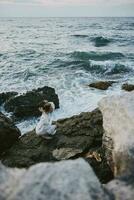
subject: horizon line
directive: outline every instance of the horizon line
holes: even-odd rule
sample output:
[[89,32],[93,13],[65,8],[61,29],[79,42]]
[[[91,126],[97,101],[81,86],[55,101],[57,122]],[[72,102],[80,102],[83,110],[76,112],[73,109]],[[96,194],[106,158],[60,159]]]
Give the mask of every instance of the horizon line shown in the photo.
[[0,18],[134,18],[134,16],[0,16]]

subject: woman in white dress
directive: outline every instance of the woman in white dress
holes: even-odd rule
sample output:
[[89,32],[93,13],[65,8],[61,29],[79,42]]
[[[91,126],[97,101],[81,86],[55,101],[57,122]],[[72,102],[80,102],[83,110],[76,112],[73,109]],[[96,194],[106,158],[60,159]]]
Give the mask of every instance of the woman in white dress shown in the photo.
[[52,119],[51,121],[52,113],[55,109],[55,106],[53,102],[49,102],[45,100],[45,101],[42,102],[39,106],[39,111],[43,113],[42,114],[40,120],[37,125],[36,128],[36,134],[45,138],[46,139],[51,139],[52,137],[56,132],[56,125],[52,125]]

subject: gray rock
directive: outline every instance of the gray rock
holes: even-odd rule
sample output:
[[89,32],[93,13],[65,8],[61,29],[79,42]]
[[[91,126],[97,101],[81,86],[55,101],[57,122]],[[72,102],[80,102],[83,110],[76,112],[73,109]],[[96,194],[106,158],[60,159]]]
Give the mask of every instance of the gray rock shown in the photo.
[[107,184],[106,186],[105,184],[105,187],[107,191],[114,200],[133,200],[134,198],[134,174],[132,170],[131,173],[129,175],[125,175],[115,179]]
[[54,158],[56,158],[58,160],[66,160],[72,157],[74,157],[74,156],[83,152],[81,149],[69,148],[61,148],[59,149],[55,149],[52,153]]
[[16,189],[20,183],[22,177],[26,171],[27,170],[23,169],[20,170],[16,168],[17,169],[13,169],[7,168],[0,163],[0,200],[9,200],[11,195]]
[[[110,140],[107,147],[106,148],[110,149],[112,146],[111,152],[112,152],[114,167],[114,171],[115,175],[120,175],[129,171],[132,166],[133,166],[134,156],[134,92],[130,92],[132,93],[127,93],[119,95],[115,95],[108,97],[106,97],[100,101],[99,106],[103,114],[103,124],[105,132],[104,136],[109,140]],[[112,144],[109,146],[110,143],[114,143]]]
[[[107,200],[108,198],[104,192],[101,185],[98,180],[90,166],[83,159],[79,159],[74,161],[63,161],[56,163],[44,163],[36,165],[31,167],[27,170],[11,170],[6,172],[4,168],[0,171],[0,193],[2,197],[1,200],[42,200],[46,199],[53,200],[75,200],[73,199],[82,200],[101,200],[99,199]],[[8,176],[5,174],[8,173]],[[2,180],[1,181],[1,176],[2,176]],[[4,173],[4,179],[3,175]]]

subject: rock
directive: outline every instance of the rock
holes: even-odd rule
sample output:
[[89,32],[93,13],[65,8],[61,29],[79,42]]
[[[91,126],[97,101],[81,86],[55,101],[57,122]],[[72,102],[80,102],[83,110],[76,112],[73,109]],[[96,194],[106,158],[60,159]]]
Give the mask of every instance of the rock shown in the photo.
[[56,163],[44,163],[36,165],[31,167],[27,170],[5,169],[5,167],[1,167],[0,174],[0,199],[5,200],[42,200],[46,199],[55,200],[75,200],[73,199],[82,200],[100,200],[98,199],[108,200],[108,196],[104,192],[102,187],[90,166],[82,159],[78,159],[74,161],[70,160],[71,161],[63,161]]
[[59,149],[55,149],[52,153],[53,157],[57,159],[58,160],[65,160],[75,156],[76,155],[80,154],[81,152],[82,154],[82,150],[81,149],[69,148],[61,148]]
[[8,100],[12,97],[16,96],[18,93],[16,92],[8,92],[4,93],[0,93],[0,105],[4,103],[4,102]]
[[91,152],[89,153],[96,152],[100,155],[101,161],[98,161],[94,158],[87,157],[86,160],[90,165],[93,169],[95,173],[103,185],[104,184],[105,184],[112,180],[113,180],[114,176],[112,171],[110,167],[107,162],[107,158],[105,154],[105,149],[101,147],[100,148],[96,148],[92,149],[88,152]]
[[105,186],[105,190],[106,188],[105,192],[106,190],[112,198],[110,199],[121,200],[130,200],[134,199],[134,175],[133,177],[134,172],[132,172],[131,175],[127,176],[129,175],[122,176],[118,178],[117,178],[110,182],[106,185]]
[[10,200],[11,194],[12,196],[13,192],[15,192],[17,187],[21,181],[20,181],[23,176],[25,171],[27,170],[23,169],[13,169],[7,168],[0,163],[0,200],[8,200],[6,199]]
[[[52,140],[46,140],[36,135],[34,131],[28,133],[22,136],[19,141],[14,144],[7,153],[3,155],[2,160],[3,164],[12,167],[20,167],[18,168],[27,167],[42,162],[54,162],[58,160],[73,159],[77,159],[75,158],[81,157],[85,158],[85,153],[94,147],[94,148],[98,148],[101,146],[102,142],[103,129],[102,126],[102,116],[100,111],[97,109],[91,112],[83,113],[79,115],[74,116],[70,118],[59,120],[56,122],[57,126],[57,132],[55,136],[54,136]],[[94,159],[87,159],[89,163],[91,163],[93,168],[100,180],[104,183],[112,179],[110,169],[106,162],[106,159],[102,156],[102,162],[98,164]]]
[[93,41],[94,42],[96,47],[98,47],[107,46],[111,41],[108,39],[101,36],[94,38]]
[[[114,172],[115,176],[117,175],[121,175],[129,173],[132,169],[134,165],[134,92],[130,92],[132,93],[126,93],[121,95],[108,97],[104,98],[99,104],[99,107],[103,114],[103,124],[105,132],[104,139],[105,141],[105,136],[108,141],[109,137],[110,139],[109,143],[107,142],[107,144],[106,149],[110,150],[113,161],[114,167]],[[108,145],[112,143],[110,146]]]
[[113,83],[115,83],[115,81],[100,81],[93,83],[89,84],[89,88],[90,87],[102,90],[106,90],[111,86],[112,86]]
[[18,139],[19,135],[20,137],[20,132],[18,128],[14,125],[12,121],[3,114],[0,111],[0,154],[1,154],[11,147]]
[[[92,112],[82,113],[79,115],[74,116],[70,118],[56,121],[57,127],[57,131],[55,135],[52,140],[46,140],[36,135],[35,130],[22,136],[18,142],[16,142],[14,146],[3,156],[2,161],[5,165],[12,167],[29,167],[29,166],[37,163],[42,162],[56,161],[56,152],[58,156],[58,160],[61,159],[61,160],[75,156],[77,153],[84,152],[88,150],[92,147],[101,146],[102,142],[103,129],[102,126],[102,116],[100,111],[97,109]],[[57,149],[61,153],[57,153]],[[64,154],[63,152],[64,149]]]
[[[60,151],[61,150],[66,149],[66,157],[70,155],[70,151],[68,151],[68,148],[72,149],[75,151],[71,153],[76,155],[76,151],[84,151],[92,146],[101,145],[101,141],[103,133],[102,122],[102,116],[100,111],[99,110],[95,110],[95,111],[87,113],[83,113],[77,116],[73,116],[73,117],[57,121],[57,132],[53,139],[49,141],[41,138],[36,135],[34,131],[23,136],[21,138],[8,153],[5,158],[6,159],[4,163],[7,162],[9,166],[22,167],[27,167],[38,162],[51,161],[56,159],[53,156],[53,151],[57,149]],[[63,156],[62,159],[64,159]]]
[[131,84],[126,83],[122,85],[122,90],[124,90],[129,91],[129,92],[134,90],[134,85],[132,84]]
[[5,106],[4,106],[6,111],[9,112],[13,112],[13,114],[17,119],[21,119],[29,117],[37,116],[41,114],[40,113],[38,109],[38,104],[45,99],[46,99],[49,101],[53,101],[55,105],[56,108],[59,108],[59,100],[57,94],[56,94],[54,89],[46,86],[42,88],[38,88],[37,90],[33,90],[19,96],[13,97],[6,101]]

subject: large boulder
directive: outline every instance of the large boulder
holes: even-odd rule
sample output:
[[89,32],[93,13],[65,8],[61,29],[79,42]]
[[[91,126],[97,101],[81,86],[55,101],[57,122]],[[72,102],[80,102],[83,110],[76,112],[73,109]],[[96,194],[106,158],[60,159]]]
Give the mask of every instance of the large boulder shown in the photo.
[[107,149],[111,151],[111,156],[113,160],[113,166],[112,166],[115,175],[121,175],[129,173],[132,169],[134,164],[134,92],[128,93],[122,94],[122,95],[107,97],[101,100],[102,101],[98,104],[103,114],[103,124],[105,132],[104,137],[104,145]]
[[16,142],[21,134],[20,133],[19,129],[14,125],[12,121],[3,114],[0,111],[0,154],[4,153],[8,149]]
[[56,123],[57,127],[57,131],[55,135],[52,140],[46,140],[41,137],[37,136],[34,131],[33,131],[22,136],[18,142],[3,156],[2,162],[6,165],[13,167],[28,167],[33,164],[41,162],[53,161],[67,159],[71,158],[79,154],[88,150],[93,147],[101,146],[102,140],[103,131],[102,124],[102,116],[100,111],[97,109],[92,112],[82,113],[80,115],[74,116],[70,118],[59,120]]
[[21,95],[13,97],[6,101],[5,105],[4,106],[6,111],[9,112],[13,112],[13,115],[18,119],[22,119],[27,117],[31,117],[40,115],[40,113],[38,109],[38,104],[45,99],[49,101],[55,102],[54,103],[56,108],[59,108],[59,100],[57,94],[56,94],[54,89],[50,87],[44,86],[46,87],[35,89],[37,90],[33,90]]
[[16,169],[6,169],[5,167],[0,165],[0,199],[5,200],[42,200],[46,199],[55,200],[75,200],[73,199],[82,200],[100,200],[98,199],[108,200],[108,196],[104,192],[102,187],[90,166],[82,159],[78,159],[74,161],[63,161],[56,163],[44,163],[36,165],[31,167],[27,170],[21,169],[20,170]]
[[106,160],[103,154],[101,154],[102,160],[99,164],[94,158],[86,158],[86,153],[95,148],[100,148],[102,143],[103,128],[102,127],[102,113],[97,109],[91,112],[83,113],[79,115],[74,116],[70,118],[59,120],[56,122],[57,126],[57,132],[55,136],[54,136],[52,140],[46,140],[36,135],[34,131],[28,133],[22,136],[18,142],[2,157],[2,162],[6,165],[12,167],[17,167],[21,168],[24,167],[28,167],[37,163],[44,162],[57,161],[64,160],[72,158],[73,159],[80,157],[85,158],[91,164],[100,180],[104,183],[112,179],[111,172],[109,167],[106,162]]

